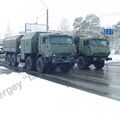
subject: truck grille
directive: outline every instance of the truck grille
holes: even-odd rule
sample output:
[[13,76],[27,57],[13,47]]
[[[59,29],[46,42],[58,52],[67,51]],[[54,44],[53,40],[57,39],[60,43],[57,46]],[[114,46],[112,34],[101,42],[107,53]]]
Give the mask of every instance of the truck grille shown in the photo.
[[106,56],[106,53],[94,53],[93,56]]

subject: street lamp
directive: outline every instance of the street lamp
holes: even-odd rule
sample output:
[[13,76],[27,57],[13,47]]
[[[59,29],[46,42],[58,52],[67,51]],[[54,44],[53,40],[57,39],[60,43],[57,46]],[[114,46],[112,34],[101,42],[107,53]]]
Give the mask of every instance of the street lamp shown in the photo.
[[48,9],[46,4],[44,4],[46,3],[41,0],[40,1],[44,6],[46,10],[46,30],[47,32],[49,28],[48,23]]

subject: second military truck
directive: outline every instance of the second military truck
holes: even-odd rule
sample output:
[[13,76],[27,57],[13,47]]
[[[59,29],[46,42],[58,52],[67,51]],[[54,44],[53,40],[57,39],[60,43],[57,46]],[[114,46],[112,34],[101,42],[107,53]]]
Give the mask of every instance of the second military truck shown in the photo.
[[109,41],[108,39],[104,38],[93,37],[81,36],[76,36],[75,38],[74,36],[75,47],[76,45],[76,50],[75,59],[77,60],[77,64],[79,69],[83,69],[88,68],[88,65],[89,67],[92,63],[96,68],[96,69],[100,69],[104,67],[105,61],[111,60],[113,58],[108,58],[109,54],[110,54]]
[[47,71],[50,71],[56,69],[56,67],[59,67],[62,72],[67,72],[71,70],[71,69],[74,65],[74,60],[73,55],[75,50],[75,46],[71,36],[59,33],[45,33],[37,32],[33,32],[31,33],[27,33],[24,35],[19,35],[11,37],[6,38],[3,43],[4,53],[5,51],[6,57],[6,61],[9,66],[17,66],[20,62],[24,62],[26,67],[27,71],[34,70],[36,69],[39,73],[43,73]]

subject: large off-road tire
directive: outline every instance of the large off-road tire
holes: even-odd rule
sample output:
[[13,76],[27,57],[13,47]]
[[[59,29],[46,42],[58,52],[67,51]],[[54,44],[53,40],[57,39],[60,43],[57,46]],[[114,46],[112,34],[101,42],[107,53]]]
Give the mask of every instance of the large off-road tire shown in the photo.
[[73,68],[74,64],[75,63],[70,63],[60,66],[60,69],[62,73],[67,73],[68,72]]
[[7,66],[11,66],[12,64],[12,59],[10,54],[7,54],[6,59]]
[[86,57],[80,56],[79,56],[78,60],[77,65],[80,70],[83,69],[89,68],[88,67],[89,65],[86,59],[84,58]]
[[33,62],[31,57],[29,55],[26,59],[25,64],[26,70],[29,71],[33,69]]
[[45,63],[44,64],[44,60],[42,56],[40,57],[38,57],[36,64],[36,69],[39,74],[41,73],[45,73],[47,71],[47,67]]
[[14,53],[12,56],[12,67],[18,66],[17,57]]
[[96,66],[96,69],[102,69],[104,67],[105,63],[103,60],[101,61],[95,61],[94,64],[95,68]]

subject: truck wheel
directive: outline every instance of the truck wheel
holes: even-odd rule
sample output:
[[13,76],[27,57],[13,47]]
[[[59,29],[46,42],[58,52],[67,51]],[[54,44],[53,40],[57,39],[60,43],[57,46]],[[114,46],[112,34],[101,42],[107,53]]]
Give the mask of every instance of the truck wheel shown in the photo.
[[12,59],[10,54],[8,54],[7,57],[7,65],[10,66],[12,65]]
[[33,66],[32,58],[29,56],[26,58],[25,66],[27,71],[28,71],[32,70]]
[[66,73],[70,71],[74,65],[74,63],[70,64],[68,64],[61,66],[60,67],[61,72]]
[[78,59],[78,63],[77,64],[79,69],[81,70],[82,69],[86,69],[88,66],[88,64],[86,60],[83,56],[80,56]]
[[95,60],[94,65],[96,68],[96,69],[100,69],[103,68],[105,63],[103,62],[105,61],[96,61]]
[[18,66],[17,58],[15,54],[13,54],[12,57],[12,67]]
[[38,57],[36,64],[36,68],[38,73],[42,73],[46,72],[46,66],[42,57]]

